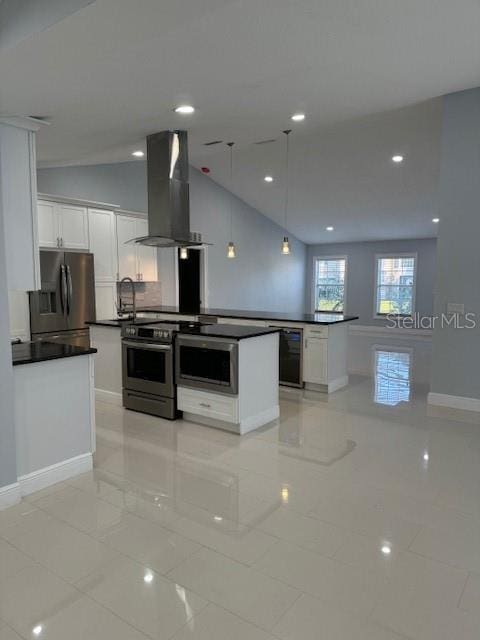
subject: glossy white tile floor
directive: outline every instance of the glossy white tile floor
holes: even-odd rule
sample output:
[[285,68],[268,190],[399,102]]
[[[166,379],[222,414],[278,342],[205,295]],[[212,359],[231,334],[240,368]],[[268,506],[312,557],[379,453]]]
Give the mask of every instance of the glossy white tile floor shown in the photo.
[[353,378],[349,388],[329,396],[282,390],[281,421],[243,438],[183,421],[167,422],[107,405],[98,404],[98,447],[95,471],[29,497],[20,505],[0,513],[0,639],[163,640],[318,640],[477,640],[480,636],[480,417],[474,414],[435,410],[426,406],[426,389],[410,387],[403,357],[389,369],[391,357],[381,359],[378,379]]

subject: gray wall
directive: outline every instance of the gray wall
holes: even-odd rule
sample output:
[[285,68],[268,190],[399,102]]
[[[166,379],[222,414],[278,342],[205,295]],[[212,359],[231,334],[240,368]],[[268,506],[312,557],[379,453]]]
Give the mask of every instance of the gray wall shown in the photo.
[[[208,270],[209,306],[213,307],[289,311],[303,311],[306,258],[306,248],[303,243],[291,237],[293,253],[289,256],[283,256],[280,251],[284,230],[267,218],[192,167],[190,177],[191,229],[202,233],[205,240],[213,245],[208,250]],[[38,190],[45,193],[112,203],[129,210],[147,211],[146,163],[141,161],[107,165],[43,169],[38,170]],[[159,270],[166,303],[170,303],[174,289],[171,253],[165,250],[159,250]],[[231,260],[226,259],[226,246],[229,240],[230,226],[230,207],[233,207],[233,239],[237,248],[237,259]]]
[[386,325],[386,320],[374,318],[375,258],[375,254],[386,253],[403,253],[414,252],[418,255],[417,270],[416,301],[415,310],[422,315],[431,316],[433,311],[433,291],[435,278],[436,248],[436,239],[422,239],[418,240],[404,240],[369,242],[361,242],[315,245],[309,245],[307,253],[306,308],[312,310],[312,290],[314,274],[314,256],[348,256],[346,313],[359,316],[358,324],[369,325]]
[[479,249],[480,225],[480,88],[470,90],[449,95],[444,98],[444,117],[442,139],[442,158],[440,172],[439,199],[439,213],[440,221],[437,262],[438,266],[435,307],[435,314],[446,313],[447,302],[464,303],[466,312],[477,314],[477,328],[465,330],[436,326],[433,336],[432,379],[431,392],[480,399],[480,377],[478,371],[480,359],[480,289],[478,278],[480,271],[480,254]]
[[[10,342],[7,278],[6,271],[4,226],[3,221],[3,209],[1,197],[2,190],[1,185],[1,171],[0,174],[0,302],[0,427],[0,488],[17,482],[16,463],[16,449],[14,415],[12,358]],[[2,158],[0,156],[0,165]]]

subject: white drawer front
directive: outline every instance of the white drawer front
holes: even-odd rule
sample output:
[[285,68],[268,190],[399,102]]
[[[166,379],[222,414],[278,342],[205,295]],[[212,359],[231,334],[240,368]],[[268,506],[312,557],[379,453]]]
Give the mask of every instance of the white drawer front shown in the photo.
[[238,398],[234,397],[206,392],[182,387],[178,387],[178,408],[183,411],[231,423],[238,423]]
[[310,326],[306,326],[304,332],[304,337],[308,338],[309,337],[324,338],[328,338],[328,326],[319,326],[314,325]]

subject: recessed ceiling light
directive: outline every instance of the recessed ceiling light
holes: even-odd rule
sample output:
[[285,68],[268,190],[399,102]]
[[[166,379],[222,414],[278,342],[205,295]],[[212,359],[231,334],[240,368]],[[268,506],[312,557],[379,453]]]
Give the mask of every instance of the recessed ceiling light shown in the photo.
[[428,452],[424,452],[423,456],[423,460],[426,462],[430,461],[429,460],[429,454]]
[[384,555],[390,555],[391,553],[391,547],[388,545],[386,544],[382,546],[381,550]]
[[145,573],[144,578],[143,578],[145,583],[149,584],[153,582],[154,576],[152,572],[149,571]]
[[264,181],[269,183],[273,182],[273,177],[269,175],[268,175],[264,177]]
[[190,114],[194,113],[195,109],[193,106],[189,105],[179,105],[173,110],[177,113],[184,114]]
[[436,224],[439,223],[440,219],[438,218],[434,218],[433,217],[432,222]]
[[145,155],[143,150],[137,150],[133,152],[132,151],[132,156],[139,157],[143,157]]
[[33,634],[36,636],[40,636],[43,630],[43,629],[42,625],[36,625],[32,630]]
[[401,155],[396,155],[392,156],[392,161],[395,163],[401,163],[403,161],[404,157]]
[[296,122],[303,121],[305,118],[305,114],[303,113],[296,113],[291,116],[291,119]]
[[330,232],[334,230],[334,227],[332,226],[328,226],[325,228],[327,229],[325,230]]
[[216,515],[215,514],[214,519],[215,521],[219,522],[223,521],[223,517]]

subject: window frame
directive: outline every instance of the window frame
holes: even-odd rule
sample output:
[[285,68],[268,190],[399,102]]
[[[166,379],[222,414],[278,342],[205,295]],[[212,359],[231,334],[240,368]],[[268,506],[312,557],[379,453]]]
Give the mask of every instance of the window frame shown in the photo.
[[[416,304],[417,269],[418,265],[418,254],[415,252],[399,252],[397,253],[385,253],[375,254],[374,269],[374,281],[373,304],[373,318],[385,320],[388,316],[403,317],[411,317],[415,314]],[[401,258],[413,258],[414,260],[413,280],[412,293],[412,309],[410,314],[382,314],[377,311],[378,281],[379,272],[378,271],[378,263],[379,259],[398,259]]]
[[[313,257],[313,270],[311,298],[312,302],[311,305],[312,313],[328,313],[332,314],[345,315],[347,307],[347,295],[348,273],[348,255],[321,255]],[[320,260],[345,260],[344,292],[343,299],[343,311],[320,311],[316,309],[316,289],[317,261]]]

